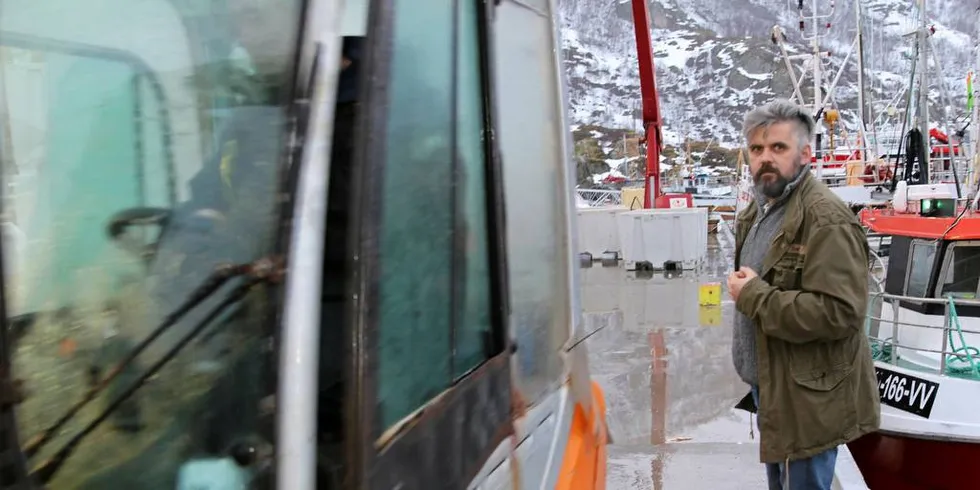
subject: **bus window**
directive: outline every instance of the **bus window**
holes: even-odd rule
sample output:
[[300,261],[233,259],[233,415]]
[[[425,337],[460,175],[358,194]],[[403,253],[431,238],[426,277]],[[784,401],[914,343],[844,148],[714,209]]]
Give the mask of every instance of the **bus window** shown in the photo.
[[456,288],[463,288],[457,310],[456,333],[454,337],[455,362],[453,366],[455,378],[461,376],[484,360],[485,352],[484,344],[491,328],[490,307],[490,272],[488,250],[489,241],[487,211],[486,155],[484,149],[484,134],[483,86],[481,76],[477,7],[483,4],[473,1],[459,2],[456,56],[457,61],[456,76],[457,91],[456,102],[456,131],[458,170],[461,181],[458,188],[456,213],[462,217],[465,227],[457,241],[463,247],[465,259],[462,276],[457,279]]
[[488,163],[483,150],[484,123],[476,1],[398,0],[395,7],[394,32],[381,211],[378,380],[377,407],[382,427],[390,427],[451,386],[454,380],[487,359],[490,334],[490,288],[486,196],[484,177]]
[[[90,388],[97,386],[221,264],[249,262],[271,254],[277,230],[278,180],[286,135],[286,117],[300,17],[300,0],[84,0],[66,3],[53,0],[0,0],[0,154],[2,158],[4,293],[13,340],[13,375],[23,380],[30,395],[17,408],[17,433],[32,468],[51,468],[49,459],[79,433],[87,434],[58,469],[41,477],[48,489],[149,489],[245,487],[266,475],[273,437],[267,396],[273,393],[272,313],[268,290],[255,289],[203,328],[205,317],[240,281],[234,280],[207,298],[154,341],[89,403],[66,419]],[[163,367],[152,376],[144,376],[155,363]],[[121,398],[131,386],[140,386],[131,397]],[[178,341],[197,334],[184,348]]]

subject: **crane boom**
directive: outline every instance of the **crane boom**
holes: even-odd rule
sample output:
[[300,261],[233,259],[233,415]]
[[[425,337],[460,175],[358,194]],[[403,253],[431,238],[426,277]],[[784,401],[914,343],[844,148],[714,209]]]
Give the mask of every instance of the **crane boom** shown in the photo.
[[636,39],[640,81],[644,135],[643,140],[646,146],[646,159],[644,189],[644,208],[656,207],[656,199],[661,195],[659,158],[662,148],[661,117],[657,97],[657,93],[648,7],[645,0],[632,0],[632,7]]
[[[661,189],[660,170],[660,155],[663,147],[662,130],[662,120],[659,105],[650,28],[650,17],[646,0],[632,0],[632,9],[638,57],[644,135],[642,141],[646,146],[646,160],[644,186],[644,208],[689,207],[694,207],[691,195],[673,196],[664,195]],[[679,197],[684,199],[682,207],[675,200]]]

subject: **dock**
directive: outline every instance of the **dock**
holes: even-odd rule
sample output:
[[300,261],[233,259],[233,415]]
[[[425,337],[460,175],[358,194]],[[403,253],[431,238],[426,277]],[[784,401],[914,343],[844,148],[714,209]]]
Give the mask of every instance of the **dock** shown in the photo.
[[[613,439],[608,455],[607,489],[612,490],[680,489],[693,488],[766,488],[765,471],[759,460],[758,433],[748,413],[732,408],[749,390],[735,374],[731,359],[732,317],[734,310],[724,284],[735,244],[729,229],[709,237],[709,260],[699,272],[685,271],[677,277],[667,277],[663,272],[630,272],[619,266],[595,265],[581,269],[582,303],[586,322],[600,322],[605,326],[587,341],[593,375],[607,393],[609,429]],[[720,305],[701,307],[700,286],[721,283]]]

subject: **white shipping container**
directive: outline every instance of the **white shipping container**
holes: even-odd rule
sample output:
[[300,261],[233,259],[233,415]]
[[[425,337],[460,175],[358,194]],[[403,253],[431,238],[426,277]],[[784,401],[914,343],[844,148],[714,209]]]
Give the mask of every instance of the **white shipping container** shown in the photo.
[[621,253],[620,235],[616,217],[619,213],[625,212],[628,208],[618,207],[584,208],[577,209],[578,221],[577,225],[578,231],[578,253],[590,253],[595,259],[599,259],[604,252],[614,252]]

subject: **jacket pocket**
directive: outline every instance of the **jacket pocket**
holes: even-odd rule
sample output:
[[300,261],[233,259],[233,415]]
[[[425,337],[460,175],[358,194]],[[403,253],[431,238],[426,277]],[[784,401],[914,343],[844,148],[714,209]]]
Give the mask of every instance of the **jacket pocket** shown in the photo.
[[799,451],[830,443],[843,437],[856,422],[856,414],[852,407],[853,401],[852,390],[855,367],[846,354],[844,345],[831,343],[831,344],[808,344],[792,346],[792,363],[790,368],[791,388],[789,395],[791,402],[792,417],[795,421],[795,445]]
[[849,339],[839,341],[825,342],[814,342],[802,344],[788,344],[790,365],[789,370],[795,384],[806,389],[823,392],[833,390],[854,371],[854,347]]
[[804,388],[815,391],[822,392],[827,392],[832,390],[838,386],[850,375],[853,370],[853,366],[848,363],[845,363],[823,369],[815,369],[805,372],[793,371],[792,375],[794,382]]
[[777,263],[773,268],[773,276],[772,285],[784,291],[801,289],[802,285],[802,274],[803,270],[802,265],[798,265],[796,261],[791,259],[784,259]]
[[802,288],[802,278],[804,263],[806,256],[799,245],[790,245],[789,248],[783,255],[774,265],[772,269],[773,275],[772,285],[782,290],[798,290]]

